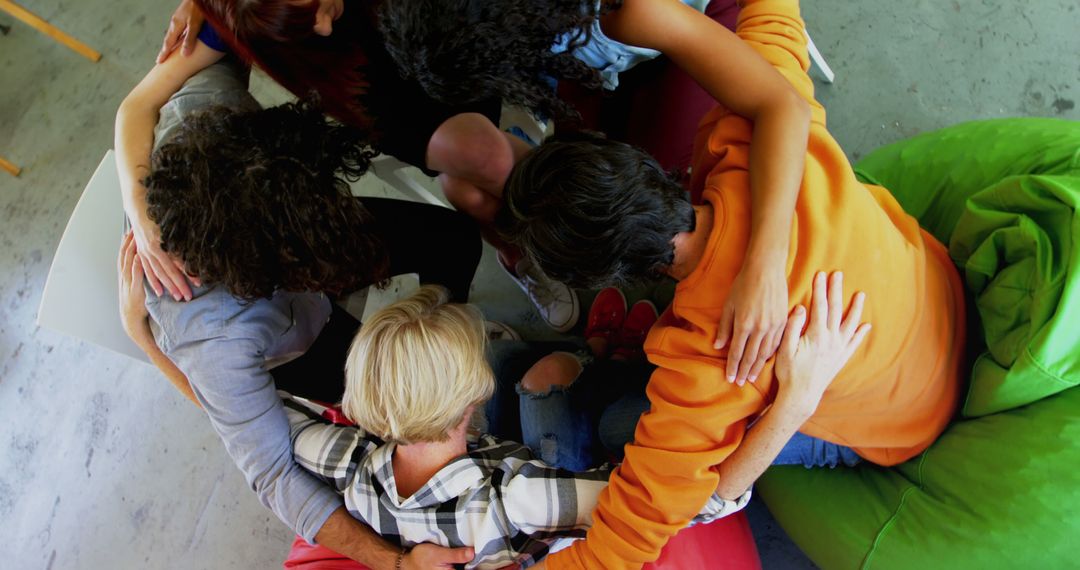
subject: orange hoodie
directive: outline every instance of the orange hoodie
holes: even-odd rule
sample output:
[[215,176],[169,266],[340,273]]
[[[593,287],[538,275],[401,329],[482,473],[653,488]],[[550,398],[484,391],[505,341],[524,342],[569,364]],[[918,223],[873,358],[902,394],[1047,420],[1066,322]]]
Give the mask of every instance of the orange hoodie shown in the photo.
[[[736,33],[779,70],[814,107],[805,170],[795,211],[787,270],[790,304],[810,305],[813,275],[818,271],[844,271],[845,299],[860,290],[868,294],[863,318],[875,328],[829,388],[813,417],[800,429],[805,434],[854,448],[866,460],[889,466],[914,457],[932,443],[950,421],[959,397],[964,326],[963,294],[959,277],[943,246],[925,233],[884,188],[860,184],[841,149],[825,128],[825,111],[813,98],[804,31],[797,0],[745,0]],[[744,257],[750,229],[749,157],[752,123],[719,107],[701,120],[693,171],[707,174],[703,198],[714,207],[715,223],[705,255],[689,276],[678,284],[673,303],[650,333],[644,349],[657,367],[647,390],[652,409],[641,417],[623,464],[613,473],[594,513],[594,525],[585,539],[547,558],[549,568],[637,568],[656,557],[669,538],[685,527],[715,490],[722,463],[740,444],[748,423],[773,401],[777,389],[770,362],[754,384],[740,388],[725,381],[726,352],[713,349],[723,305]]]

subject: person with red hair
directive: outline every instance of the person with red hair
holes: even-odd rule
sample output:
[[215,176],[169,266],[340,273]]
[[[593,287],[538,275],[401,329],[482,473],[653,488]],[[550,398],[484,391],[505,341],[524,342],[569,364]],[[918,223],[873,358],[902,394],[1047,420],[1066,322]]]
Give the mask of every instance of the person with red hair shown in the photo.
[[[530,148],[524,141],[496,127],[501,109],[500,100],[492,98],[464,105],[444,104],[430,98],[416,81],[402,79],[375,23],[374,4],[356,2],[346,11],[342,0],[183,0],[174,17],[157,65],[140,86],[141,92],[118,117],[117,134],[121,173],[130,173],[124,186],[125,209],[132,221],[140,251],[145,255],[146,276],[159,296],[167,289],[175,298],[190,298],[189,283],[175,260],[160,250],[158,230],[147,218],[135,166],[147,156],[155,111],[187,78],[231,52],[244,62],[257,65],[299,98],[315,97],[321,108],[335,119],[366,131],[373,147],[437,176],[451,204],[472,215],[476,210],[469,197],[499,193],[516,158]],[[492,232],[485,232],[485,238],[505,253],[504,263],[549,325],[562,332],[572,327],[578,318],[577,297],[569,287],[550,280],[524,262]],[[169,57],[182,41],[181,57]],[[121,138],[131,143],[121,147]]]

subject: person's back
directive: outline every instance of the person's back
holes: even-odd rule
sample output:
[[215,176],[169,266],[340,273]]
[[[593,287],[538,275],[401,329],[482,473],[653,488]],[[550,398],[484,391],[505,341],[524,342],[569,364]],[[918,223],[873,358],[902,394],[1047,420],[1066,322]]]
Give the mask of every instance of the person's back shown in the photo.
[[[792,223],[792,237],[786,269],[789,305],[809,305],[814,275],[820,271],[843,271],[847,292],[864,291],[871,300],[864,315],[875,328],[825,394],[813,417],[800,429],[807,435],[852,448],[871,462],[890,466],[911,458],[929,446],[951,419],[959,396],[964,330],[963,294],[958,274],[941,245],[925,234],[884,189],[860,185],[841,149],[825,129],[824,110],[813,98],[813,85],[806,73],[808,62],[805,31],[796,0],[748,0],[743,4],[737,34],[783,74],[814,107],[803,180]],[[551,568],[633,568],[655,558],[666,541],[687,521],[715,487],[724,462],[741,443],[749,423],[766,410],[777,394],[770,362],[751,385],[730,384],[726,372],[728,349],[714,349],[724,304],[744,259],[751,225],[749,165],[752,128],[750,121],[718,108],[703,118],[695,152],[694,176],[707,204],[703,212],[708,240],[701,255],[680,278],[673,303],[650,333],[645,347],[650,360],[658,366],[647,389],[652,409],[641,417],[623,464],[613,473],[608,489],[601,495],[588,538],[547,559]],[[551,239],[547,228],[532,228],[542,214],[510,199],[515,223],[505,227],[531,232],[527,240]],[[635,214],[642,225],[656,223],[642,212]],[[682,233],[699,231],[692,222]],[[678,258],[668,260],[669,267],[679,266]],[[576,212],[592,207],[575,204]]]
[[[814,99],[801,29],[793,30],[780,20],[771,27],[777,35],[791,29],[790,44],[755,44],[751,33],[740,34],[786,75],[814,108],[803,183],[797,200],[787,271],[789,305],[809,304],[815,272],[822,270],[843,270],[847,291],[864,291],[872,301],[864,314],[876,329],[835,380],[814,417],[803,429],[806,434],[855,448],[864,458],[883,465],[897,464],[921,452],[942,432],[953,414],[959,394],[960,354],[964,337],[963,294],[958,275],[943,246],[920,228],[917,221],[905,212],[887,190],[858,182],[841,148],[826,129],[824,108]],[[701,121],[693,167],[705,201],[713,206],[714,222],[709,246],[694,272],[678,284],[673,305],[650,334],[645,348],[655,362],[709,382],[725,383],[726,352],[713,349],[724,301],[743,260],[750,228],[749,154],[752,124],[747,120],[717,107]],[[740,399],[757,399],[761,408],[773,399],[772,364],[767,364],[751,390],[739,390]],[[745,7],[742,21],[782,11],[758,4]]]
[[[327,408],[283,393],[295,455],[301,466],[330,482],[344,497],[348,511],[385,538],[408,548],[424,541],[451,547],[473,546],[476,556],[466,568],[500,568],[510,565],[530,566],[544,556],[560,538],[581,538],[592,523],[591,512],[610,475],[610,465],[575,473],[540,462],[525,445],[483,434],[470,443],[467,436],[474,410],[481,409],[494,390],[494,378],[485,358],[486,339],[479,311],[467,305],[448,304],[446,292],[428,286],[371,316],[357,334],[348,355],[343,413],[356,427],[327,424]],[[749,500],[749,492],[729,501],[712,492],[695,510],[699,521],[709,521],[742,509]]]

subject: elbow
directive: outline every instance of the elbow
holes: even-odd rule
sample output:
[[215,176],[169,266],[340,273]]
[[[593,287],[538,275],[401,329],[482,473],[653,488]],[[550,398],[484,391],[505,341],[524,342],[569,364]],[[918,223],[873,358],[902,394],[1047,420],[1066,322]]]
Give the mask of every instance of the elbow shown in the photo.
[[812,116],[812,110],[811,106],[794,88],[789,86],[777,103],[777,107],[783,109],[783,115],[793,124],[809,126]]

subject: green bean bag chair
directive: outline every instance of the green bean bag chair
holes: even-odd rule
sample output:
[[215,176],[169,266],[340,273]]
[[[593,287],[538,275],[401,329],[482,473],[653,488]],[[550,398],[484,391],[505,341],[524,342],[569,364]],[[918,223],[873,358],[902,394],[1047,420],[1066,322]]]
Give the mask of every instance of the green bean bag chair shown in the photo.
[[757,491],[781,525],[814,562],[825,569],[1048,568],[1080,567],[1080,387],[1080,285],[1080,123],[1043,119],[1007,119],[963,124],[884,147],[862,160],[856,170],[864,180],[889,188],[908,211],[949,248],[969,291],[972,368],[968,393],[954,424],[923,454],[895,468],[870,467],[809,470],[797,467],[774,467],[758,482]]

